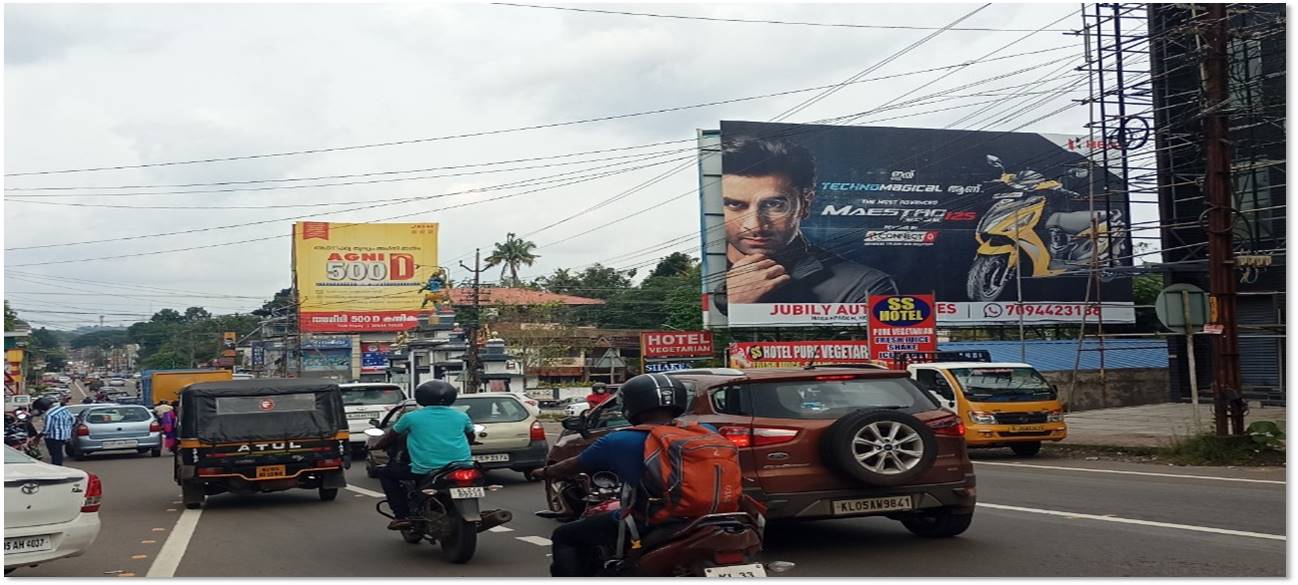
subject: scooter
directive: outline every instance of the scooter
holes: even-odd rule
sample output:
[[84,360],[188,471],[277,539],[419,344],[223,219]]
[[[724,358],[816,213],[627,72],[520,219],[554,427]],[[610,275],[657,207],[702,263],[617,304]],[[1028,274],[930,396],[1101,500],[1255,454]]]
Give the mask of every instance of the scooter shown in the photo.
[[[594,561],[599,568],[596,576],[612,577],[765,577],[768,571],[780,573],[793,569],[795,565],[786,561],[760,562],[764,524],[760,509],[746,512],[711,514],[683,523],[670,524],[654,528],[646,534],[629,534],[625,524],[619,541],[597,548]],[[596,472],[592,477],[582,473],[571,481],[583,487],[585,494],[581,518],[612,512],[620,509],[623,485],[617,475],[607,472]],[[562,514],[543,509],[535,514],[544,518],[561,518]]]
[[[1000,179],[991,182],[1008,189],[993,196],[996,200],[980,221],[974,236],[979,245],[967,277],[967,295],[972,302],[995,301],[1020,270],[1022,261],[1027,261],[1032,278],[1054,277],[1089,267],[1092,258],[1098,255],[1101,266],[1108,268],[1117,266],[1126,249],[1126,227],[1120,212],[1087,211],[1055,214],[1057,218],[1046,218],[1048,197],[1077,197],[1076,193],[1065,189],[1059,181],[1044,178],[1030,169],[1014,174],[1006,172],[998,157],[987,155],[988,164],[1001,171]],[[1036,230],[1045,218],[1053,241],[1045,242]],[[1101,270],[1101,280],[1108,282],[1117,276],[1112,270]]]
[[[462,564],[468,562],[475,553],[478,533],[511,521],[513,515],[507,510],[480,510],[479,500],[485,497],[486,491],[495,491],[502,486],[486,486],[482,472],[476,463],[465,465],[452,464],[417,480],[403,481],[412,514],[410,527],[400,532],[407,543],[416,544],[426,540],[431,544],[440,544],[443,558],[451,563]],[[395,519],[385,498],[376,504],[376,512],[390,519]],[[365,433],[370,436],[381,436],[383,431],[369,428]]]
[[5,416],[5,444],[37,460],[44,460],[44,456],[37,439],[39,435],[29,432],[30,424],[30,414],[22,410],[18,410],[14,414]]

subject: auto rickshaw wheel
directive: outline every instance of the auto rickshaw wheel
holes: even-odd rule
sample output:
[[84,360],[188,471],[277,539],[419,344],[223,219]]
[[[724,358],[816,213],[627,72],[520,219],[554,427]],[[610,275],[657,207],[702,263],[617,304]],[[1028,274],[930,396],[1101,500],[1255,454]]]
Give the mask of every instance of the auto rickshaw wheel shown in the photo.
[[328,488],[322,487],[318,489],[320,501],[332,501],[336,499],[339,491],[339,488]]

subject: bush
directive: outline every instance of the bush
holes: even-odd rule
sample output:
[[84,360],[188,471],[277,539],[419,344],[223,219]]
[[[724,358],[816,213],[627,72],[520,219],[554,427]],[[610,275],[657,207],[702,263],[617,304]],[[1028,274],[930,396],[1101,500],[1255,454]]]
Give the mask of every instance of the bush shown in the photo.
[[[1249,427],[1248,434],[1236,436],[1219,436],[1209,433],[1192,436],[1176,440],[1170,446],[1160,450],[1160,456],[1170,462],[1183,465],[1285,465],[1285,456],[1283,450],[1283,433],[1276,428],[1269,431],[1259,430],[1255,436],[1253,429],[1260,423],[1255,423]],[[1278,439],[1279,448],[1271,446],[1277,444]]]

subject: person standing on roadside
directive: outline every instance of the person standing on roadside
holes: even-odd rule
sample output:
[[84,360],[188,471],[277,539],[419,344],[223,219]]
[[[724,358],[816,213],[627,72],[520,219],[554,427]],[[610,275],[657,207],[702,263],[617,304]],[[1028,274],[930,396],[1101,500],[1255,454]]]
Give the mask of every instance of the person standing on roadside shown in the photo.
[[63,465],[66,443],[71,439],[74,420],[72,413],[63,403],[50,408],[54,401],[50,401],[37,407],[43,410],[44,425],[42,433],[51,464],[58,465]]
[[607,393],[607,386],[603,383],[595,383],[592,387],[592,393],[586,397],[586,401],[590,409],[592,409],[611,398],[611,395]]
[[176,412],[173,406],[163,401],[158,404],[154,409],[162,430],[164,446],[168,452],[174,452],[176,431]]

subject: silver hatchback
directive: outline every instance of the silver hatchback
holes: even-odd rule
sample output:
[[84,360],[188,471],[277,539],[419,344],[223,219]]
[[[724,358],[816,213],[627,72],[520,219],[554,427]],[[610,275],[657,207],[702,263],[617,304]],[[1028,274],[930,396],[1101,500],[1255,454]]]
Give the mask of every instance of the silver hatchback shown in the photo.
[[161,455],[163,444],[161,426],[150,410],[143,406],[131,405],[90,405],[78,413],[74,427],[73,437],[67,447],[69,457],[78,458],[94,453],[119,450],[134,450],[141,454],[148,452],[155,458]]

